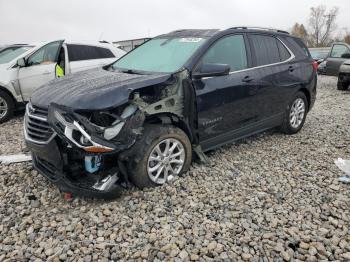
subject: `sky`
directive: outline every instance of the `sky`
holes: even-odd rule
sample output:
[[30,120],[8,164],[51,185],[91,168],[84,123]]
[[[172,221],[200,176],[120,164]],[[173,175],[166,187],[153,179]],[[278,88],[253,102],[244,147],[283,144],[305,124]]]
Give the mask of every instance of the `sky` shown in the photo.
[[346,27],[350,28],[350,0],[295,0],[291,1],[283,0],[245,0],[241,1],[231,0],[138,0],[131,1],[122,0],[0,0],[0,44],[27,43],[59,39],[78,40],[101,40],[114,41],[155,36],[164,33],[179,29],[192,28],[216,28],[223,29],[240,25],[269,27],[289,30],[295,22],[303,23],[307,25],[310,8],[314,6],[324,5],[330,8],[334,6],[339,6],[339,15],[337,20],[338,30]]

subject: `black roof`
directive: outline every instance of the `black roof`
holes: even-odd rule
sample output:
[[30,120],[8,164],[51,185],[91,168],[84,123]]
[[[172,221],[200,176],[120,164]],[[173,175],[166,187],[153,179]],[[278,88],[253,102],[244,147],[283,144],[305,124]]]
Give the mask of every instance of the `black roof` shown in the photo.
[[182,29],[184,30],[179,30],[173,31],[169,33],[157,36],[157,37],[154,38],[169,38],[188,37],[198,37],[207,38],[211,37],[217,33],[218,31],[219,33],[219,29]]
[[213,29],[185,29],[173,31],[169,33],[160,35],[154,38],[169,38],[188,37],[192,37],[209,38],[219,33],[232,32],[232,31],[243,32],[256,32],[263,33],[284,34],[282,35],[290,34],[286,31],[285,31],[277,29],[258,27],[251,27],[242,26],[238,27],[232,27],[225,30]]

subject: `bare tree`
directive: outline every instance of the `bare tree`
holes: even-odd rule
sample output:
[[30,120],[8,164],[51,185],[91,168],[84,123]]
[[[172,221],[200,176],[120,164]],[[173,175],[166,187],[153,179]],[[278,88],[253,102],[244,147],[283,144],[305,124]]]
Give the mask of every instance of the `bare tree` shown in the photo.
[[295,23],[296,24],[292,27],[291,32],[292,35],[302,38],[304,41],[304,42],[308,44],[308,34],[306,29],[304,25],[303,24]]
[[316,47],[320,47],[329,45],[331,41],[331,37],[334,32],[336,28],[336,23],[335,23],[338,13],[338,7],[334,7],[327,12],[327,8],[322,5],[321,6],[313,7],[311,8],[309,22],[309,39],[312,45]]
[[350,34],[347,34],[344,38],[344,42],[347,42],[345,43],[350,44]]
[[350,44],[350,32],[348,28],[343,29],[345,30],[345,33],[343,41],[349,44]]

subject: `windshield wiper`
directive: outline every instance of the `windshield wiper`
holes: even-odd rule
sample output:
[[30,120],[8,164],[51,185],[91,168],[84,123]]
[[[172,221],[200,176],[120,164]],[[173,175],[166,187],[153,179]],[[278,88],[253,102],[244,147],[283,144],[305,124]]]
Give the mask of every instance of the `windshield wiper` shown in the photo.
[[126,69],[128,70],[120,70],[121,72],[131,74],[142,74],[140,72],[130,69]]

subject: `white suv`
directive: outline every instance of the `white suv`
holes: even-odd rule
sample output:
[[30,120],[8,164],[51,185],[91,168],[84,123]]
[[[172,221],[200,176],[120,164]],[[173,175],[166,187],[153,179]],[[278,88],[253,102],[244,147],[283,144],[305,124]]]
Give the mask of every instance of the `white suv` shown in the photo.
[[28,101],[35,90],[42,85],[56,78],[57,67],[60,66],[60,76],[69,74],[88,69],[100,67],[113,62],[126,53],[112,44],[104,42],[70,42],[63,40],[58,40],[39,44],[27,51],[9,61],[0,62],[0,123],[7,121],[13,114],[16,109]]

